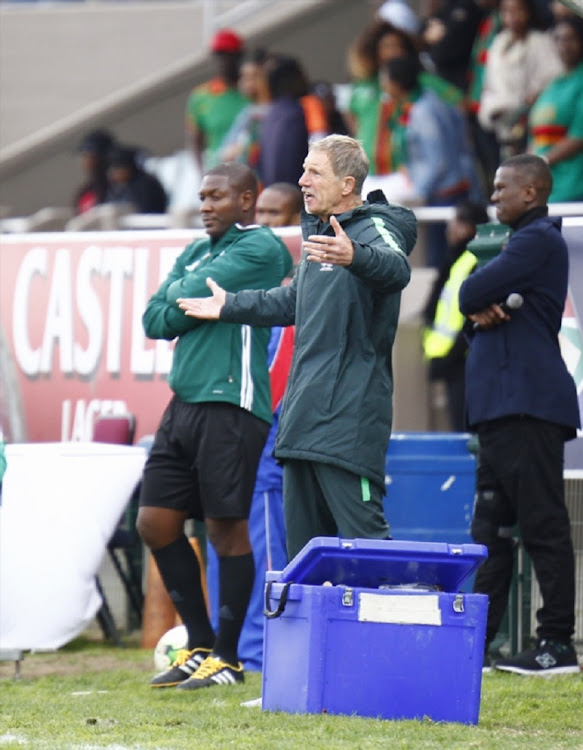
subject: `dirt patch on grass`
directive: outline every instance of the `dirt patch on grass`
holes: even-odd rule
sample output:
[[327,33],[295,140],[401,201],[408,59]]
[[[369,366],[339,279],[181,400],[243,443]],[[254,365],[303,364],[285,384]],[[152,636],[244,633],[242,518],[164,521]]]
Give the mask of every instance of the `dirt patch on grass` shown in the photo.
[[[151,649],[139,649],[139,641],[130,640],[125,647],[116,647],[102,641],[80,638],[55,652],[25,652],[24,657],[20,664],[20,674],[23,679],[52,675],[59,676],[96,672],[118,670],[125,665],[133,671],[148,673],[154,669]],[[16,671],[15,661],[0,661],[0,680],[14,678]]]

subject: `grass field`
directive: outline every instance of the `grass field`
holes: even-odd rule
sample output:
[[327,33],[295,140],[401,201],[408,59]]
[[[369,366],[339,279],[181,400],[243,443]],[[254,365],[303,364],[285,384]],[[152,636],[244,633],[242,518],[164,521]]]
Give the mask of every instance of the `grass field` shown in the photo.
[[24,749],[35,750],[178,750],[235,748],[240,749],[314,750],[321,748],[360,750],[438,748],[511,750],[515,749],[583,750],[583,675],[550,678],[526,678],[500,673],[484,674],[480,722],[478,726],[434,723],[428,720],[395,722],[325,715],[297,715],[263,712],[258,708],[243,707],[240,703],[259,697],[261,689],[260,674],[248,674],[244,685],[211,688],[186,695],[174,690],[151,690],[147,684],[152,671],[152,653],[131,646],[121,649],[82,637],[56,653],[28,654],[22,664],[22,679],[13,680],[14,666],[9,662],[0,662],[0,750]]

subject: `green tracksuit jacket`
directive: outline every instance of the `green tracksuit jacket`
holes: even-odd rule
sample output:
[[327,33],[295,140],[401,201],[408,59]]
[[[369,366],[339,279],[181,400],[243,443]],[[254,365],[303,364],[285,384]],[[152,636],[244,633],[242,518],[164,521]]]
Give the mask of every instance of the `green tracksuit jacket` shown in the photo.
[[[301,459],[335,465],[369,479],[384,489],[385,459],[391,430],[393,381],[391,353],[398,319],[401,291],[410,279],[410,267],[407,257],[416,242],[416,220],[411,210],[399,206],[365,202],[362,206],[336,217],[354,245],[354,259],[349,268],[307,261],[304,255],[291,285],[262,293],[244,291],[228,297],[220,319],[247,322],[253,325],[296,325],[294,354],[281,414],[274,455],[281,459]],[[330,225],[306,213],[301,221],[304,238],[312,234],[334,234]]]
[[179,298],[211,296],[205,280],[210,276],[222,287],[233,293],[241,289],[269,289],[280,285],[292,266],[292,259],[283,242],[267,227],[234,225],[218,240],[205,238],[189,244],[177,259],[170,274],[150,300],[143,316],[144,331],[152,339],[177,339],[169,381],[170,386],[180,400],[189,403],[212,402],[228,402],[244,408],[271,424],[272,418],[267,361],[267,347],[270,335],[270,328],[258,328],[219,321],[205,321],[186,316],[175,301]]

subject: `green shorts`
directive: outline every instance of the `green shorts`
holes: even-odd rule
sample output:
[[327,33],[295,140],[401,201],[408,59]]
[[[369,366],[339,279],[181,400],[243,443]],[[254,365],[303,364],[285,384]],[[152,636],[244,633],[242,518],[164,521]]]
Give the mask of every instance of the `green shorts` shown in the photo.
[[303,460],[285,460],[283,467],[283,489],[287,552],[290,560],[301,550],[310,539],[319,536],[338,536],[349,539],[354,538],[385,539],[390,538],[388,525],[384,515],[381,489],[365,478],[333,465]]

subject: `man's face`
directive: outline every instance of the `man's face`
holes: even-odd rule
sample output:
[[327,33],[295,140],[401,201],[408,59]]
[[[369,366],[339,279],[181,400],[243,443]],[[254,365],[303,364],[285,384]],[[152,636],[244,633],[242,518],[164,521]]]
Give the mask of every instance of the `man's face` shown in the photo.
[[530,204],[527,193],[528,187],[520,174],[513,167],[499,167],[496,172],[494,180],[494,188],[491,199],[496,208],[496,216],[501,223],[511,224],[529,209]]
[[305,210],[311,214],[316,214],[325,220],[332,214],[339,212],[343,196],[343,180],[334,174],[328,154],[323,151],[314,150],[308,153],[303,166],[304,171],[299,181],[303,193]]
[[467,243],[475,236],[476,228],[472,222],[463,220],[455,216],[446,224],[446,236],[449,245],[453,246],[463,243],[461,242]]
[[108,177],[111,182],[117,185],[123,185],[128,184],[131,180],[131,171],[127,167],[120,165],[117,165],[109,167],[108,172]]
[[261,66],[254,62],[245,62],[241,67],[238,84],[239,90],[241,94],[251,100],[255,100],[261,92],[262,85],[264,85],[264,74]]
[[517,36],[523,35],[527,30],[530,18],[530,14],[528,9],[524,0],[502,0],[500,8],[500,14],[503,26]]
[[257,223],[270,227],[281,227],[290,226],[298,223],[298,216],[293,211],[290,199],[283,193],[277,190],[268,187],[264,189],[257,200],[256,213],[255,219]]
[[378,41],[377,50],[377,58],[379,65],[400,57],[406,57],[409,51],[402,34],[390,31],[382,36]]
[[231,226],[242,219],[242,196],[234,191],[230,185],[228,177],[221,175],[208,175],[203,178],[200,189],[201,213],[204,226],[209,236],[216,239],[220,238]]

